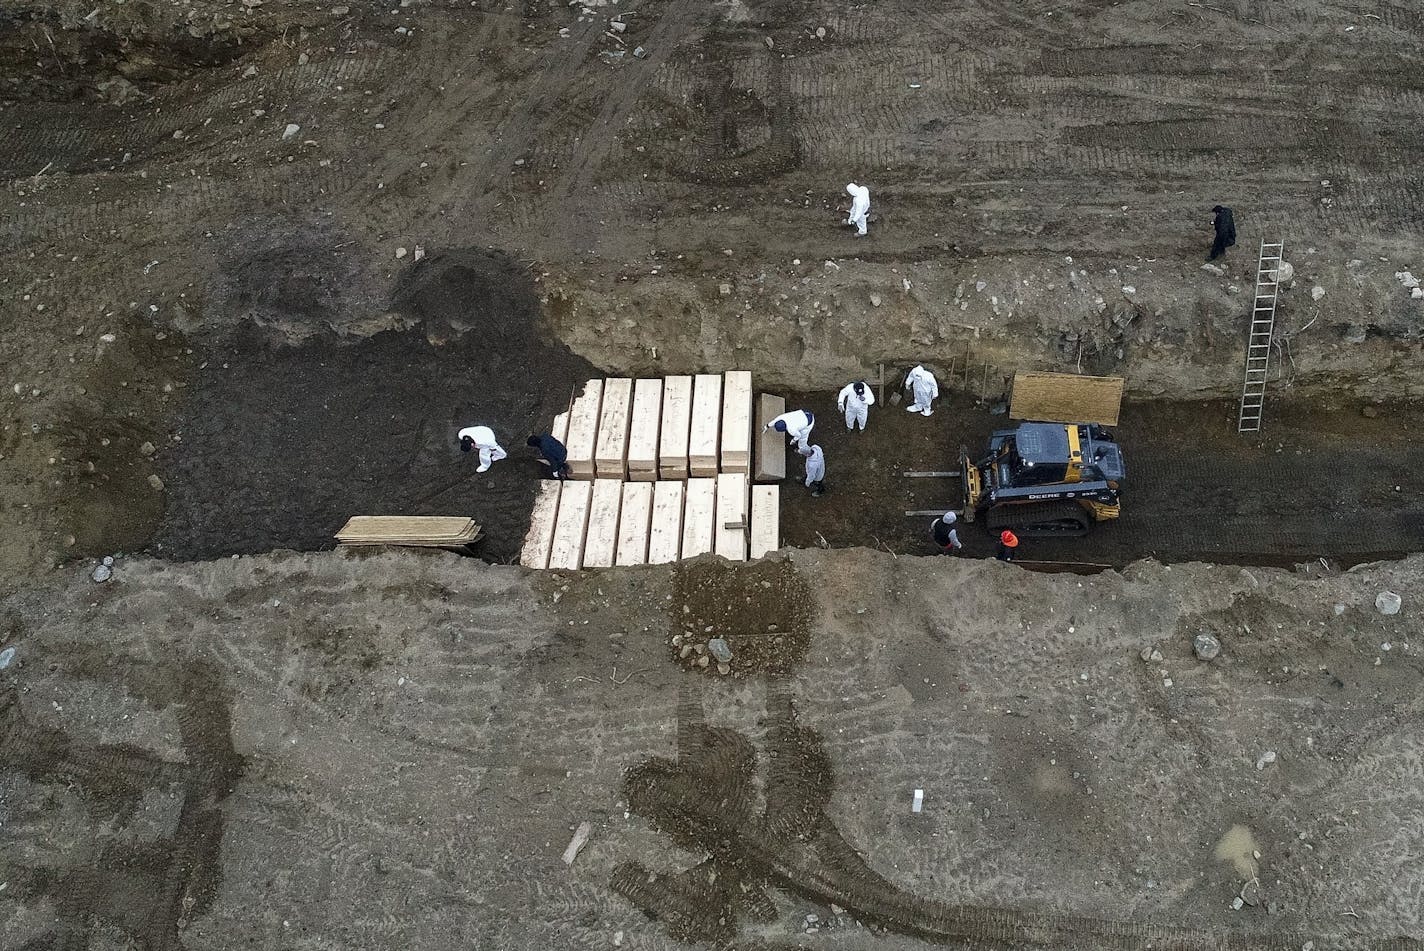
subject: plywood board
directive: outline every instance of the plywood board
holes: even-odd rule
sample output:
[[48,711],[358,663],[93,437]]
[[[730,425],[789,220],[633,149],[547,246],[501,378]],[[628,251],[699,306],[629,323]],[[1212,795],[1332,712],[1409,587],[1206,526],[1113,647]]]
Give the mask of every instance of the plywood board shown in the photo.
[[692,376],[669,376],[663,382],[663,397],[659,443],[658,469],[660,479],[686,479],[688,475],[688,452],[694,385]]
[[1011,418],[1021,420],[1086,424],[1094,423],[1106,426],[1117,426],[1125,380],[1118,377],[1100,377],[1071,374],[1019,371],[1014,376],[1009,412]]
[[654,484],[653,507],[647,560],[649,564],[660,564],[676,561],[680,557],[686,483],[679,481],[660,481]]
[[722,472],[749,473],[752,459],[753,406],[752,377],[750,371],[730,371],[724,374],[720,442],[720,467]]
[[354,516],[349,519],[336,535],[338,542],[344,545],[379,544],[428,545],[432,546],[469,544],[479,536],[479,526],[469,517],[413,516]]
[[722,376],[715,374],[698,374],[694,379],[691,426],[688,447],[688,468],[692,476],[716,476],[720,462],[719,449],[720,426],[722,403]]
[[640,379],[635,382],[627,454],[628,478],[651,481],[657,479],[660,422],[662,409],[663,391],[662,381],[657,379]]
[[619,522],[619,533],[615,563],[620,566],[641,565],[647,562],[651,524],[654,489],[653,482],[628,482],[623,485]]
[[582,559],[583,567],[610,567],[614,564],[617,545],[623,482],[613,479],[597,479],[592,483],[593,488]]
[[778,431],[764,429],[771,420],[785,412],[785,398],[768,394],[759,394],[757,401],[757,410],[755,423],[756,439],[755,479],[759,482],[780,481],[786,477],[786,436]]
[[749,558],[758,559],[780,548],[780,514],[779,495],[780,485],[756,485],[751,488],[751,498]]
[[690,478],[686,484],[686,494],[683,519],[681,558],[688,559],[714,550],[715,541],[714,524],[716,505],[716,480],[712,478]]
[[743,561],[747,559],[749,514],[748,476],[744,473],[724,473],[718,475],[716,480],[715,553],[732,561]]
[[603,380],[592,380],[587,383],[581,396],[574,401],[569,414],[568,437],[565,443],[568,453],[568,462],[575,479],[593,479],[595,470],[594,458],[603,390]]
[[592,481],[566,481],[561,489],[554,537],[549,563],[549,569],[576,569],[580,568],[593,487]]
[[534,569],[548,569],[555,530],[561,482],[554,480],[541,481],[531,512],[530,526],[522,548],[520,562],[524,567]]
[[626,475],[626,457],[632,399],[633,381],[625,377],[604,380],[602,404],[595,453],[595,468],[597,477],[621,479]]

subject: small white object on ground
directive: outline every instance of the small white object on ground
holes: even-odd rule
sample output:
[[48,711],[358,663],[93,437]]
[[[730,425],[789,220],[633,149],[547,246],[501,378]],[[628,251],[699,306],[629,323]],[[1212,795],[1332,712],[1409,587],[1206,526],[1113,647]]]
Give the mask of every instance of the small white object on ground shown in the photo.
[[284,141],[290,139],[299,133],[301,128],[298,124],[290,123],[286,125],[281,137]]
[[1319,301],[1325,296],[1326,292],[1322,286],[1317,285],[1312,288],[1311,294],[1313,301]]
[[1380,613],[1386,615],[1396,615],[1402,607],[1402,599],[1398,594],[1388,591],[1381,591],[1375,599],[1375,606]]
[[97,583],[103,583],[109,580],[113,575],[111,567],[101,564],[94,568],[91,574],[91,579]]
[[922,810],[924,794],[922,789],[915,789],[912,804],[912,813],[920,813]]
[[1275,762],[1278,754],[1274,751],[1267,751],[1256,761],[1256,768],[1263,771],[1266,766]]
[[0,670],[7,668],[14,659],[16,652],[12,646],[0,651]]
[[579,824],[571,840],[563,853],[562,858],[565,864],[571,866],[579,853],[586,844],[591,834],[592,827],[590,822],[584,821]]

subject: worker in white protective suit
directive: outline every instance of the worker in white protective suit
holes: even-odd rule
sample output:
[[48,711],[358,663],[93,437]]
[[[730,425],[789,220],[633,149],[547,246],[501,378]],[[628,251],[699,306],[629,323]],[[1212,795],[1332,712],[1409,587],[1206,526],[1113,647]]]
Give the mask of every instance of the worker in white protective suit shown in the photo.
[[498,443],[494,433],[489,427],[478,425],[461,429],[458,434],[460,448],[462,452],[469,452],[475,449],[479,450],[480,464],[476,471],[480,473],[486,472],[493,462],[506,458],[507,453]]
[[864,431],[868,417],[868,406],[875,404],[875,396],[864,381],[856,381],[845,386],[838,394],[838,408],[844,413],[847,429],[852,430],[858,425],[860,430]]
[[804,483],[811,491],[812,497],[820,497],[825,490],[824,482],[826,471],[824,454],[822,448],[818,445],[802,447],[799,451],[805,460],[805,476]]
[[870,195],[868,187],[851,182],[846,187],[846,191],[852,198],[852,204],[845,224],[857,226],[857,237],[862,237],[867,234],[868,214],[870,207]]
[[808,445],[808,438],[814,426],[814,415],[808,410],[796,410],[779,415],[769,422],[764,429],[786,433],[794,443],[798,451],[805,449]]
[[907,375],[904,388],[912,390],[913,404],[906,408],[908,412],[920,413],[925,416],[932,415],[932,401],[939,396],[938,384],[933,374],[921,365],[916,365]]

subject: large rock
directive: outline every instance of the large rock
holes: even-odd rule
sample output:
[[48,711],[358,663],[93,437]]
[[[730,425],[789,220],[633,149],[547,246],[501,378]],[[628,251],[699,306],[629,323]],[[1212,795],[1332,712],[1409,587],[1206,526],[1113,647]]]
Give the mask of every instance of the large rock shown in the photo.
[[1380,613],[1386,615],[1396,615],[1402,608],[1402,598],[1396,593],[1389,591],[1381,591],[1375,599],[1375,606]]
[[1196,636],[1193,643],[1193,649],[1196,656],[1202,661],[1211,661],[1221,654],[1221,645],[1218,639],[1210,634],[1204,633]]

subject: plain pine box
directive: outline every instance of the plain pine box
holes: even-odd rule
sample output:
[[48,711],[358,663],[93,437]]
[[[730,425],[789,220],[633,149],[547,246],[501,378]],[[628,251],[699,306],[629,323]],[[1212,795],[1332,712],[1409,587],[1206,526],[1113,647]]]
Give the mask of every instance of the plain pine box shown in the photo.
[[688,468],[692,477],[711,477],[717,474],[720,462],[719,451],[720,424],[722,404],[722,376],[715,374],[698,374],[694,379],[691,426],[688,447]]
[[561,481],[553,480],[542,481],[531,512],[530,526],[521,551],[520,563],[525,567],[535,569],[544,569],[548,567],[552,549],[560,494]]
[[632,403],[633,380],[625,378],[616,378],[604,380],[602,403],[595,447],[595,470],[597,478],[623,479],[626,474],[626,458]]
[[592,483],[593,488],[582,560],[583,567],[612,567],[615,561],[623,483],[619,480],[609,479],[597,479]]
[[686,495],[683,519],[681,558],[688,559],[713,551],[715,542],[714,525],[716,502],[716,480],[712,478],[690,478],[686,484]]
[[752,376],[749,371],[730,371],[724,374],[720,451],[721,459],[720,467],[722,472],[749,473],[752,453],[753,407]]
[[750,558],[755,560],[763,557],[767,554],[780,548],[779,509],[779,485],[756,485],[751,487]]
[[622,486],[622,502],[620,510],[618,541],[615,563],[620,566],[646,564],[648,555],[654,491],[654,482],[628,482]]
[[562,486],[549,565],[550,569],[576,569],[580,567],[593,487],[590,481],[567,481]]
[[658,454],[663,395],[663,381],[656,379],[640,379],[635,381],[627,457],[628,478],[639,481],[655,481],[658,477]]
[[[729,473],[723,472],[716,479],[715,553],[732,561],[743,561],[747,559],[748,537],[748,479],[745,473]],[[728,527],[730,523],[740,527]]]
[[660,480],[682,480],[688,477],[688,456],[694,384],[692,376],[670,376],[663,381],[663,396],[659,444],[658,468]]
[[756,420],[757,440],[757,452],[754,478],[759,482],[780,481],[786,477],[787,436],[778,431],[764,429],[770,421],[785,412],[785,399],[769,394],[759,394]]
[[568,453],[567,461],[575,478],[592,479],[595,473],[594,460],[603,387],[603,380],[592,380],[587,383],[581,396],[575,400],[570,410],[566,446]]
[[660,481],[654,484],[653,509],[647,558],[648,564],[659,564],[677,561],[680,557],[686,483],[679,481]]

